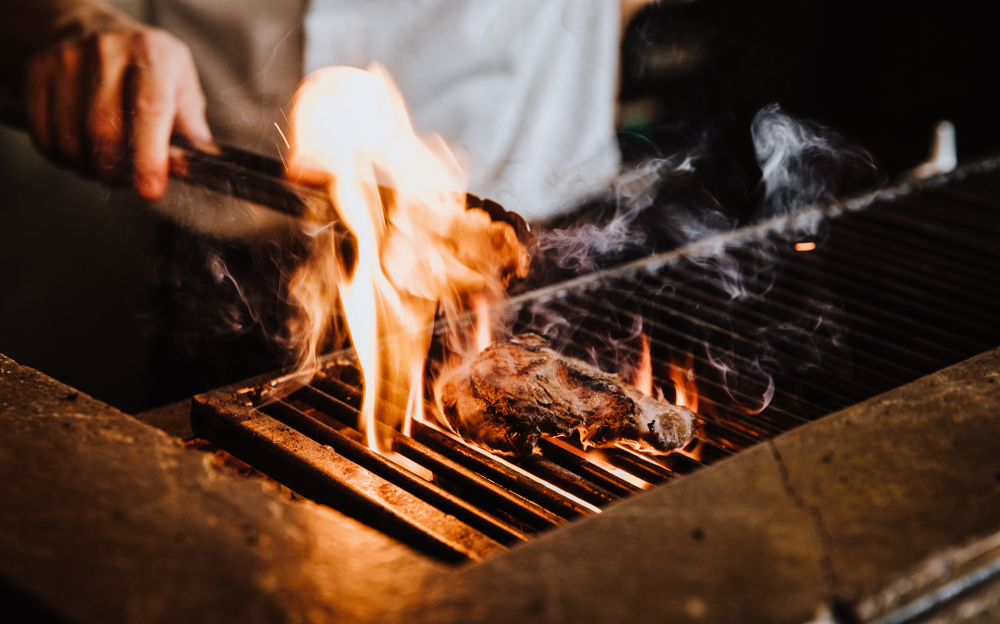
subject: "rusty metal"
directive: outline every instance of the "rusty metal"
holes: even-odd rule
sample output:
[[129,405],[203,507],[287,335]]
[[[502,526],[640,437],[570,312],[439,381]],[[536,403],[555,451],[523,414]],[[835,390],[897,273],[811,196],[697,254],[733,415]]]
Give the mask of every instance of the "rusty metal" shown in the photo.
[[620,496],[613,493],[601,486],[593,483],[571,471],[541,456],[537,456],[521,459],[512,459],[511,462],[526,471],[596,506],[603,507],[620,499]]
[[566,450],[547,440],[543,439],[540,443],[540,447],[544,456],[556,464],[592,481],[607,490],[621,496],[625,496],[637,493],[640,489],[631,483],[605,470],[596,464]]
[[566,519],[572,519],[594,513],[590,508],[503,464],[485,453],[465,444],[438,430],[419,422],[414,422],[412,432],[414,439],[458,463],[481,474],[499,485],[519,494]]

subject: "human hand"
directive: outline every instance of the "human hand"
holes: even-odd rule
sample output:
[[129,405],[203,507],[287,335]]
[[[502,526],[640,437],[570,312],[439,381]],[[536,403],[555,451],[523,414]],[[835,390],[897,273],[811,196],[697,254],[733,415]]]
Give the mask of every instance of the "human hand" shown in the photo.
[[205,101],[190,51],[185,44],[168,33],[121,16],[103,22],[95,31],[65,39],[34,54],[26,66],[24,96],[31,136],[37,148],[55,162],[115,186],[132,184],[146,200],[156,200],[166,193],[170,136],[176,132],[197,147],[211,145],[211,134],[204,117]]

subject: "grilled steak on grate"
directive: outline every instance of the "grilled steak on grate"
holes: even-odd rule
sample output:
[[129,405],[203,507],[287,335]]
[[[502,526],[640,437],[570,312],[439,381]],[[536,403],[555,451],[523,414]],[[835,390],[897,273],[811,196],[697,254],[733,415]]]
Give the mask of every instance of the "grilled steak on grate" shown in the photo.
[[557,354],[543,337],[527,334],[493,344],[477,357],[451,373],[442,385],[441,404],[448,421],[460,435],[500,453],[528,456],[536,452],[541,436],[568,436],[578,431],[584,445],[603,448],[619,445],[650,453],[664,454],[682,447],[693,434],[695,416],[690,410],[648,397],[616,375],[604,372],[579,360]]

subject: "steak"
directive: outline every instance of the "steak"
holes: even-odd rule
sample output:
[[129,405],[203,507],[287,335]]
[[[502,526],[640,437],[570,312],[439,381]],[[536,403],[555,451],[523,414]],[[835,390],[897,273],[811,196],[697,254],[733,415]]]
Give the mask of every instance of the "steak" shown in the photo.
[[445,416],[458,435],[501,454],[528,456],[536,452],[541,436],[570,436],[576,431],[585,446],[601,448],[623,446],[655,454],[665,454],[682,447],[694,433],[695,415],[689,410],[645,395],[617,375],[604,372],[582,361],[555,353],[543,337],[527,333],[490,345],[475,358],[447,374],[441,384],[440,405]]

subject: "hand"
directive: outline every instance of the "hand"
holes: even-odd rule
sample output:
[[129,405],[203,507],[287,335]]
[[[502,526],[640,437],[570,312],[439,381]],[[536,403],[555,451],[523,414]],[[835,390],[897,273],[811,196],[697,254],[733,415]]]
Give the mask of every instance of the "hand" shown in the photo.
[[115,186],[132,184],[146,200],[156,200],[164,194],[167,185],[169,141],[175,131],[196,146],[211,144],[211,134],[204,117],[205,100],[188,46],[166,32],[123,17],[92,32],[62,41],[38,52],[29,59],[25,74],[25,104],[32,138],[37,148],[57,163]]

